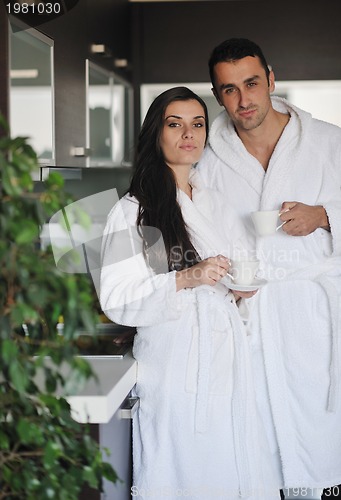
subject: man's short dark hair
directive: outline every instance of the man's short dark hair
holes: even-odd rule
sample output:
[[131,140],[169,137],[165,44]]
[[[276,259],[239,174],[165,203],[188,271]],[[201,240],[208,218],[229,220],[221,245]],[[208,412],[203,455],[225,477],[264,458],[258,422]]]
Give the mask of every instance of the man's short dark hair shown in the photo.
[[209,61],[209,72],[212,84],[214,88],[214,69],[215,65],[221,62],[230,62],[238,60],[248,56],[258,57],[265,71],[268,82],[269,82],[269,75],[270,71],[267,62],[261,49],[256,43],[244,38],[231,38],[221,43],[213,49]]

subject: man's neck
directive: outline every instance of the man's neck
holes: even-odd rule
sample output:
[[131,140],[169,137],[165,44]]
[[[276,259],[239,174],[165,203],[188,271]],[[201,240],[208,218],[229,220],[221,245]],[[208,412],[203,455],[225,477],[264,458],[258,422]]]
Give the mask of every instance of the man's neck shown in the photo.
[[281,113],[277,111],[273,110],[270,120],[266,120],[256,129],[247,131],[245,130],[236,130],[247,151],[258,160],[266,171],[268,167],[270,159],[277,144],[282,134],[285,127],[289,121],[290,115]]

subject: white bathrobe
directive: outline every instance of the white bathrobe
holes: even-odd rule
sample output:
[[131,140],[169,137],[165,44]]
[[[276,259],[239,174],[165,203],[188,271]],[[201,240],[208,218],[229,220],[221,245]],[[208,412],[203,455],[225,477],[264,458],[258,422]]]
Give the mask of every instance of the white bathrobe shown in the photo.
[[[273,97],[274,108],[291,116],[272,155],[266,173],[260,163],[244,147],[225,111],[218,116],[211,128],[209,142],[198,168],[206,184],[222,192],[241,218],[247,231],[254,239],[254,247],[261,262],[261,274],[270,281],[249,301],[249,335],[258,402],[274,449],[278,446],[281,458],[285,487],[325,487],[341,483],[340,323],[341,259],[341,128],[312,118],[310,114],[290,105],[286,100]],[[311,205],[324,205],[329,219],[331,233],[319,228],[308,236],[299,237],[289,236],[280,230],[273,236],[256,238],[250,215],[251,211],[279,209],[283,201],[296,201]]]
[[[133,439],[134,473],[132,492],[133,498],[175,499],[184,497],[195,500],[249,498],[254,500],[279,498],[280,474],[272,457],[263,426],[257,415],[246,334],[231,292],[220,283],[214,287],[206,286],[176,291],[175,272],[154,273],[146,264],[141,252],[141,245],[134,230],[138,205],[136,199],[125,196],[113,209],[109,215],[104,237],[100,300],[102,308],[110,319],[118,323],[138,327],[133,350],[134,356],[138,362],[138,373],[135,393],[140,399],[140,406],[133,422]],[[242,244],[243,235],[219,193],[200,188],[199,173],[194,173],[191,180],[193,187],[193,200],[178,190],[178,200],[193,243],[202,259],[220,253],[229,255],[233,250],[226,238],[224,229],[232,236],[237,246]],[[119,256],[125,236],[133,242],[134,250],[128,245]]]

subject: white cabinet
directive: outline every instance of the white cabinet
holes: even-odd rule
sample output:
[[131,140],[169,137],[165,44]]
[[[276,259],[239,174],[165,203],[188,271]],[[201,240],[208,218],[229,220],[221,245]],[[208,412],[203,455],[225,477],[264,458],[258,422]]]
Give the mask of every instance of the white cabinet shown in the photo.
[[118,410],[108,423],[99,425],[99,440],[101,447],[108,448],[111,453],[109,457],[105,457],[105,461],[109,462],[115,470],[123,483],[119,482],[114,484],[105,480],[104,487],[105,491],[101,496],[101,500],[131,500],[131,495],[130,491],[131,485],[132,459],[131,427],[132,421],[129,419],[121,419],[120,414],[120,410]]
[[136,382],[137,363],[129,352],[121,360],[104,356],[98,356],[88,360],[98,378],[98,384],[95,379],[89,380],[81,391],[67,398],[71,406],[72,413],[75,419],[80,422],[89,422],[92,426],[92,434],[99,442],[102,448],[107,448],[110,452],[110,456],[104,457],[107,462],[111,463],[123,483],[118,482],[114,484],[105,480],[104,491],[101,495],[93,490],[84,492],[80,498],[84,500],[130,500],[132,459],[131,442],[131,419],[121,418],[120,408]]

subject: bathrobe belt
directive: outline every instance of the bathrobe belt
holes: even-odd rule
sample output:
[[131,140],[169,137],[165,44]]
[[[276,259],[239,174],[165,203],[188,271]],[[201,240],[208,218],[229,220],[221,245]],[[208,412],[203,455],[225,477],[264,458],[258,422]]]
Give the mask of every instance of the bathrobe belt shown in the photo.
[[325,292],[328,300],[331,318],[331,333],[332,343],[330,369],[330,381],[328,398],[327,411],[331,412],[335,412],[337,408],[340,380],[339,357],[339,347],[338,343],[341,335],[340,306],[340,299],[338,291],[333,284],[331,279],[327,276],[326,272],[335,270],[336,266],[340,266],[340,259],[331,259],[317,266],[305,268],[296,272],[293,278],[294,280],[305,279],[309,279],[319,284]]
[[324,290],[328,299],[331,317],[331,327],[332,343],[330,367],[330,380],[327,410],[330,412],[335,412],[337,408],[340,380],[340,374],[339,361],[340,357],[339,348],[339,339],[341,335],[340,306],[341,308],[339,293],[329,278],[322,274],[317,276],[314,281],[320,284]]
[[[235,455],[240,487],[240,493],[242,497],[249,495],[252,490],[252,484],[250,470],[250,454],[252,446],[247,437],[247,419],[251,417],[247,413],[246,402],[248,390],[247,370],[244,353],[245,345],[242,336],[246,334],[239,313],[229,297],[221,295],[222,299],[222,308],[226,307],[229,313],[230,325],[225,326],[232,328],[234,344],[233,379],[232,414]],[[207,430],[207,416],[209,392],[211,353],[211,330],[210,319],[212,310],[211,301],[215,292],[203,288],[196,291],[196,298],[199,333],[199,351],[195,422],[195,431],[202,433]]]
[[340,381],[340,370],[339,366],[340,362],[339,344],[339,340],[341,336],[341,320],[340,316],[341,302],[341,298],[338,291],[327,274],[328,271],[333,271],[340,266],[340,258],[331,258],[319,265],[309,266],[296,271],[291,275],[289,274],[284,281],[295,280],[310,280],[320,284],[326,294],[329,305],[331,317],[331,330],[332,344],[330,368],[330,381],[328,398],[327,411],[332,412],[336,411],[338,403],[338,397]]

